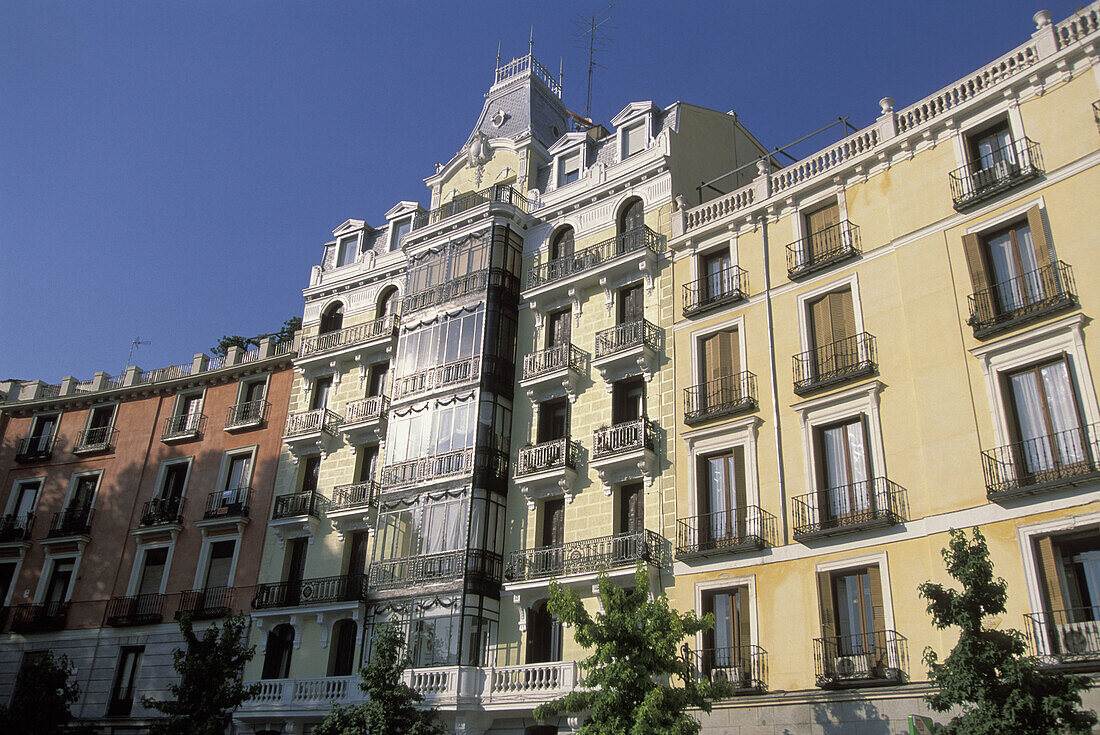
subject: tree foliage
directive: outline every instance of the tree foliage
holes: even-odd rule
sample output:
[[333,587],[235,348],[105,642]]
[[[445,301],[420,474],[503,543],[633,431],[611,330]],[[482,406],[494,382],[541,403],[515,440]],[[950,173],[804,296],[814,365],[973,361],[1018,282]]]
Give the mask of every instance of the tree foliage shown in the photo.
[[1089,687],[1088,678],[1040,668],[1035,660],[1024,655],[1026,647],[1022,633],[1011,629],[991,629],[984,624],[987,617],[1006,613],[1007,583],[994,575],[985,538],[976,527],[970,542],[963,531],[953,529],[948,547],[942,551],[948,573],[961,584],[962,591],[925,581],[919,587],[920,596],[929,601],[927,609],[936,628],[959,627],[959,642],[941,663],[932,647],[925,649],[924,660],[938,692],[927,699],[936,712],[945,712],[954,706],[962,707],[963,714],[952,719],[943,732],[952,735],[1031,735],[1035,733],[1089,733],[1097,720],[1095,713],[1080,711],[1080,692]]
[[179,683],[170,685],[169,690],[175,699],[159,700],[143,697],[143,706],[164,713],[167,717],[155,722],[151,728],[151,735],[224,735],[233,710],[255,693],[254,688],[243,684],[243,668],[255,656],[255,646],[247,647],[244,640],[246,619],[242,614],[229,617],[221,623],[221,629],[212,624],[200,638],[194,632],[190,616],[182,615],[180,621],[180,629],[187,647],[173,651],[173,665],[180,678]]
[[[552,581],[548,609],[560,620],[574,629],[575,642],[594,651],[579,664],[585,673],[582,688],[538,707],[533,715],[543,721],[561,714],[589,715],[578,731],[579,735],[696,735],[701,724],[685,711],[692,707],[710,713],[710,699],[726,695],[728,684],[696,679],[694,666],[686,651],[677,652],[684,638],[714,625],[712,615],[700,619],[694,612],[680,613],[673,609],[664,593],[652,601],[647,593],[649,581],[645,570],[640,565],[635,575],[635,591],[621,589],[601,573],[598,588],[603,611],[593,616],[584,608],[579,594]],[[683,686],[671,686],[678,678]]]
[[80,692],[79,685],[69,680],[74,670],[67,657],[63,655],[56,657],[49,651],[30,653],[17,675],[14,694],[10,708],[0,707],[0,732],[27,735],[56,735],[64,731],[71,718],[70,706],[77,701]]
[[276,332],[270,333],[263,333],[250,337],[245,337],[238,335],[224,335],[214,347],[210,348],[211,355],[218,358],[224,358],[227,354],[230,347],[237,347],[246,351],[251,348],[258,347],[261,341],[268,338],[274,338],[275,344],[281,344],[293,340],[295,334],[301,327],[301,318],[296,316],[285,321],[282,328]]
[[312,735],[441,735],[444,731],[433,710],[422,710],[415,706],[421,699],[420,694],[401,680],[401,676],[408,664],[408,658],[402,652],[404,636],[398,624],[391,624],[382,628],[374,638],[370,662],[361,669],[360,689],[366,694],[366,702],[345,707],[334,705],[330,714],[312,730]]

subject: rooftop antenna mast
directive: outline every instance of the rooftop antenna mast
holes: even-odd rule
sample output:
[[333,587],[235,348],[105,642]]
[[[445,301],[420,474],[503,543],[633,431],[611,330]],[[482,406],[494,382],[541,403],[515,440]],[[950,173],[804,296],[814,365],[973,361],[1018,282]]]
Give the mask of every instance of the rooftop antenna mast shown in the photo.
[[610,4],[602,12],[587,18],[580,16],[575,20],[576,31],[574,35],[581,43],[581,47],[588,50],[588,79],[585,112],[585,118],[591,121],[591,103],[593,83],[593,74],[596,67],[605,68],[595,62],[595,52],[606,50],[611,41],[610,37],[600,28],[610,20],[609,12],[614,4]]
[[128,354],[126,365],[127,368],[132,365],[132,356],[135,349],[140,346],[146,346],[151,345],[151,341],[142,341],[140,337],[135,337],[131,344]]

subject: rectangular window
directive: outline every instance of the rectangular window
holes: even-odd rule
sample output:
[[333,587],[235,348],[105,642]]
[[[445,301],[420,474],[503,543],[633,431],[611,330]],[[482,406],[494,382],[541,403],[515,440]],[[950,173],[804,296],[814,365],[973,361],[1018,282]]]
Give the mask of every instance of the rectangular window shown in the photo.
[[570,343],[571,339],[571,325],[572,321],[570,308],[565,310],[554,312],[547,317],[547,348],[557,345]]
[[559,164],[559,186],[563,186],[578,180],[580,176],[581,160],[581,156],[580,151],[562,157]]
[[337,268],[355,262],[358,256],[358,234],[340,239],[338,250]]
[[[821,604],[822,628],[829,660],[825,661],[827,670],[835,670],[846,676],[845,672],[852,672],[869,678],[879,656],[872,655],[884,648],[883,639],[876,643],[876,632],[881,640],[885,629],[884,610],[879,568],[874,565],[860,568],[819,573],[819,599]],[[842,662],[840,658],[852,657],[852,661]]]
[[53,617],[59,613],[60,606],[69,599],[69,589],[76,560],[72,558],[55,559],[50,574],[43,601],[46,608],[46,614]]
[[866,425],[862,415],[853,419],[829,426],[815,428],[816,462],[819,495],[818,502],[819,521],[824,522],[873,513],[875,500],[871,480],[871,464],[866,435]]
[[1073,383],[1065,356],[1053,361],[1032,366],[1009,373],[1006,377],[1012,426],[1017,454],[1014,458],[1018,474],[1031,476],[1050,471],[1088,462],[1086,440],[1082,432]]
[[1087,531],[1040,537],[1034,541],[1044,609],[1040,623],[1047,637],[1050,652],[1062,656],[1076,656],[1094,659],[1100,654],[1100,534],[1093,528]]
[[1047,236],[1040,207],[1031,207],[1024,218],[992,232],[963,236],[964,251],[974,293],[971,300],[972,319],[980,323],[989,323],[997,317],[1041,305],[1044,300],[1063,294],[1068,287],[1054,266],[1057,261]]
[[21,481],[16,486],[14,496],[15,496],[14,503],[11,507],[15,522],[28,518],[29,514],[33,513],[36,507],[39,490],[41,486],[41,480]]
[[395,221],[392,226],[392,235],[389,250],[394,251],[400,248],[401,242],[404,236],[410,232],[412,227],[412,218],[406,218],[406,219]]
[[561,546],[564,542],[564,525],[565,503],[563,498],[546,500],[543,504],[543,522],[540,543],[541,547]]
[[995,170],[999,167],[1015,166],[1016,157],[1011,134],[1007,121],[1003,120],[992,126],[966,136],[967,150],[969,161],[976,176],[980,176],[982,172]]
[[698,505],[700,512],[700,543],[712,546],[735,542],[746,535],[746,488],[744,447],[738,446],[721,453],[704,457],[699,460],[698,477]]
[[57,414],[35,416],[32,424],[32,428],[27,443],[27,454],[35,454],[49,452],[59,418]]
[[628,128],[623,131],[623,159],[631,156],[645,149],[647,141],[646,128],[644,121]]
[[81,512],[91,508],[93,504],[100,477],[99,473],[91,475],[81,475],[75,478],[75,485],[66,510],[74,512]]
[[159,594],[166,569],[168,548],[156,548],[145,551],[144,562],[136,594],[141,595],[148,595]]
[[619,534],[636,534],[642,531],[644,522],[642,502],[643,498],[643,487],[641,483],[624,485],[619,488],[619,512],[618,516]]
[[701,408],[706,411],[718,410],[723,406],[736,404],[744,398],[741,379],[740,352],[738,330],[733,328],[704,337],[701,341],[701,377],[703,384]]
[[329,396],[332,386],[333,381],[332,376],[325,376],[314,381],[310,405],[310,410],[324,409],[328,407]]
[[369,538],[369,531],[357,531],[352,533],[348,549],[347,573],[354,578],[358,578],[365,573],[366,569],[367,549],[367,545]]
[[732,264],[729,249],[724,247],[720,250],[703,256],[700,262],[703,280],[701,299],[704,303],[720,298],[734,291]]
[[841,373],[858,365],[867,356],[860,354],[864,351],[856,338],[856,323],[854,306],[851,289],[847,289],[827,294],[809,303],[809,325],[814,372],[818,379]]
[[704,632],[704,645],[701,651],[704,671],[714,680],[728,681],[736,686],[751,682],[752,676],[751,657],[749,647],[751,643],[749,595],[747,586],[708,591],[702,595],[702,614],[713,614],[715,619],[714,627]]
[[182,498],[185,490],[189,467],[189,462],[177,462],[167,465],[164,471],[161,487],[156,497],[166,499],[177,499]]
[[360,462],[356,482],[367,482],[375,480],[379,454],[379,445],[367,445],[360,452]]
[[389,362],[382,362],[371,365],[369,372],[367,396],[371,397],[384,395],[389,369]]
[[840,214],[838,203],[834,201],[826,205],[805,214],[805,226],[807,234],[806,242],[808,247],[808,262],[817,262],[836,252],[841,242],[839,230]]
[[646,411],[645,381],[641,376],[637,376],[612,383],[612,424],[618,424],[633,421],[642,417]]
[[251,476],[252,458],[251,453],[229,456],[225,482],[222,489],[221,508],[237,509],[247,502]]
[[204,585],[204,589],[224,588],[229,586],[236,540],[227,540],[215,542],[211,544]]
[[644,319],[644,305],[642,284],[638,283],[620,289],[618,303],[619,307],[618,316],[618,324],[623,325]]
[[144,650],[144,646],[123,646],[120,651],[119,662],[117,667],[106,714],[110,717],[128,717],[131,713],[135,697],[136,683],[141,660]]
[[89,413],[87,425],[85,431],[80,440],[79,449],[102,449],[108,447],[110,442],[113,423],[116,409],[115,405],[94,407]]
[[13,586],[16,567],[16,562],[5,562],[0,564],[0,608],[9,604],[9,594]]
[[543,443],[563,438],[569,435],[570,423],[570,403],[566,398],[540,402],[539,409],[537,443]]

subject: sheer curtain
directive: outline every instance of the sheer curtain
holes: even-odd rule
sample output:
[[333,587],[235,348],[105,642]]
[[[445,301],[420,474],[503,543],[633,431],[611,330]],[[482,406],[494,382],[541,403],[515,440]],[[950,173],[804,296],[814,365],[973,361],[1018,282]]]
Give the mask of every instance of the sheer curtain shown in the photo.
[[1085,452],[1078,420],[1073,392],[1066,363],[1058,362],[1041,368],[1041,371],[1054,438],[1050,451],[1057,453],[1057,458],[1063,466],[1084,461]]
[[1012,376],[1011,381],[1021,443],[1021,457],[1026,473],[1032,473],[1051,468],[1053,464],[1053,457],[1050,444],[1042,439],[1047,433],[1037,375],[1033,370]]

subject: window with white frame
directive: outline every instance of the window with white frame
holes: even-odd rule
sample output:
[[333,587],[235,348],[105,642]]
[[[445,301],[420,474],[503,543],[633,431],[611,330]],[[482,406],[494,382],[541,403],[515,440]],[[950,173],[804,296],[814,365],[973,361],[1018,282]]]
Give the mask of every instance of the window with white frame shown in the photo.
[[219,484],[220,492],[215,497],[216,508],[212,508],[215,512],[223,509],[231,513],[238,513],[248,506],[252,478],[254,447],[225,452],[223,459]]
[[395,220],[391,225],[391,234],[389,246],[389,251],[394,251],[400,249],[402,238],[412,230],[412,218],[408,217],[400,220]]
[[176,403],[173,409],[173,413],[168,422],[168,427],[165,433],[166,438],[191,436],[197,434],[201,429],[203,416],[202,412],[203,404],[203,391],[195,391],[177,395]]
[[7,540],[8,536],[15,538],[25,536],[34,520],[34,514],[44,478],[29,478],[17,480],[14,485],[9,501],[5,517],[0,520],[0,540]]
[[625,159],[644,150],[647,146],[648,138],[646,121],[642,120],[629,126],[622,131],[622,159]]
[[353,263],[358,259],[359,243],[359,233],[341,238],[338,243],[337,258],[337,267],[348,265]]
[[117,404],[93,407],[89,412],[87,423],[78,443],[78,450],[106,449],[110,445]]
[[558,186],[563,186],[578,180],[580,178],[581,166],[581,150],[575,152],[563,155],[559,161],[559,167]]

